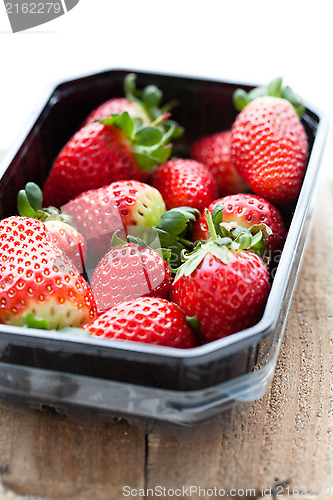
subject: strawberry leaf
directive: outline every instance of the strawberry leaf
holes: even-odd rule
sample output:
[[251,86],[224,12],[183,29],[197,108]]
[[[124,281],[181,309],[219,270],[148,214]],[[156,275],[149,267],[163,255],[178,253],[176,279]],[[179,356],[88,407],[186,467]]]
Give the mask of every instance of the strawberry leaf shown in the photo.
[[155,164],[157,163],[161,164],[166,162],[170,157],[172,152],[172,145],[170,144],[168,145],[162,145],[155,149],[150,152],[150,156],[155,160],[156,160]]
[[157,144],[161,141],[163,137],[163,133],[160,129],[153,127],[145,127],[138,130],[135,135],[135,140],[137,145],[151,147],[156,145]]
[[154,85],[147,85],[142,92],[142,100],[144,105],[147,109],[151,108],[155,108],[154,107],[158,109],[161,103],[163,95],[160,89]]
[[157,228],[161,229],[173,235],[178,236],[182,234],[187,228],[190,221],[195,221],[198,215],[200,215],[199,211],[190,207],[177,207],[166,212],[162,215],[159,223],[157,224]]
[[145,150],[139,146],[135,146],[133,149],[134,154],[136,159],[137,160],[140,167],[143,171],[149,171],[156,165],[157,161],[153,158],[148,154],[147,154]]
[[142,239],[136,236],[130,235],[128,235],[127,238],[128,243],[130,243],[138,245],[144,248],[147,248],[148,246]]
[[33,182],[28,182],[25,187],[25,193],[26,191],[27,198],[32,208],[36,211],[41,210],[42,208],[42,202],[43,198],[42,191],[38,185]]
[[210,253],[225,264],[228,264],[229,260],[228,255],[229,255],[229,251],[227,247],[228,246],[222,245],[224,246],[213,245],[210,251]]
[[36,211],[34,210],[29,202],[27,195],[25,190],[20,190],[18,194],[17,201],[18,212],[20,216],[26,217],[30,217],[35,218],[36,216]]
[[183,276],[187,277],[193,273],[194,271],[200,264],[208,252],[198,252],[190,257],[178,270],[175,278],[174,283],[180,279]]

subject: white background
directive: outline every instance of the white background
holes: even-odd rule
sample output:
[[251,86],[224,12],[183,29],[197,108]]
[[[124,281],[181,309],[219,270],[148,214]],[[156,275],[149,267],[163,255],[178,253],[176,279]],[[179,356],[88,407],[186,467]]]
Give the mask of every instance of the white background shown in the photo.
[[[128,0],[124,1],[106,0],[81,0],[75,8],[62,17],[36,28],[12,35],[2,0],[0,2],[0,150],[7,149],[15,139],[44,90],[54,83],[72,76],[118,67],[205,76],[264,84],[276,76],[283,76],[286,82],[308,102],[326,113],[333,123],[332,54],[333,50],[331,0],[282,0],[275,2],[268,0],[203,0],[199,2],[194,0]],[[332,132],[329,133],[324,160],[329,168],[332,158]]]

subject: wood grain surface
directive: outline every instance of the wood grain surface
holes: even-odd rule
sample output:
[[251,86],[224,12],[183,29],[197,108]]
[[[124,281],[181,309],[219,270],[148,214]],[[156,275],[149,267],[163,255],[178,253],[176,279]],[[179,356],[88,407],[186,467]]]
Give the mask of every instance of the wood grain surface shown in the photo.
[[[205,489],[241,489],[233,498],[261,496],[288,496],[292,493],[303,500],[312,492],[322,499],[333,498],[332,399],[332,354],[333,274],[332,265],[333,247],[333,187],[327,183],[320,200],[305,253],[290,311],[276,371],[272,386],[263,398],[248,406],[244,411],[235,413],[233,427],[219,424],[191,429],[176,429],[172,426],[157,424],[147,429],[123,422],[114,423],[70,420],[64,416],[33,411],[0,410],[0,500],[40,497],[57,500],[119,500],[124,498],[123,487],[128,486],[140,493],[140,489],[161,487],[172,488],[195,487]],[[205,496],[202,490],[192,494],[191,499],[213,498],[208,490]],[[325,247],[319,243],[325,230],[328,234]],[[176,498],[189,498],[186,492]],[[147,498],[153,497],[149,491]]]

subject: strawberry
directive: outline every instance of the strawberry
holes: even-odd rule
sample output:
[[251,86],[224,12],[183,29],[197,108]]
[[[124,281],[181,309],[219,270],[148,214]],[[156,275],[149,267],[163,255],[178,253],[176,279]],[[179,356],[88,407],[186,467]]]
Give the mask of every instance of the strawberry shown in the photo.
[[238,193],[244,191],[248,191],[248,186],[231,163],[230,151],[231,145],[231,130],[228,130],[204,137],[195,142],[192,146],[191,151],[191,157],[198,162],[203,163],[212,174],[216,182],[219,196],[224,196],[230,194]]
[[270,289],[268,272],[263,261],[257,254],[250,251],[261,247],[261,232],[253,233],[248,229],[238,226],[228,233],[218,224],[221,219],[220,210],[215,216],[214,224],[210,212],[206,209],[206,216],[211,238],[206,242],[199,244],[193,251],[185,256],[185,262],[180,268],[172,285],[170,297],[172,301],[179,305],[187,315],[193,316],[197,319],[202,339],[207,343],[227,336],[249,327],[258,322],[262,315]]
[[[124,79],[124,92],[126,96],[125,98],[120,98],[116,97],[104,102],[91,112],[85,121],[86,124],[92,121],[108,118],[113,114],[121,114],[126,111],[133,118],[140,118],[144,124],[147,125],[163,113],[158,107],[162,98],[162,93],[158,88],[152,85],[148,86],[141,92],[137,91],[135,81],[137,75],[130,73]],[[154,110],[151,108],[154,106]],[[153,115],[155,109],[155,114]]]
[[47,229],[52,234],[53,243],[57,245],[73,262],[79,271],[82,272],[84,268],[84,262],[86,258],[87,250],[85,241],[83,237],[71,224],[71,218],[54,207],[42,208],[43,201],[42,192],[38,185],[32,182],[28,182],[23,190],[19,191],[17,200],[18,212],[20,216],[32,217],[37,219],[43,221]]
[[281,81],[270,95],[256,98],[248,103],[242,110],[233,124],[232,131],[231,159],[234,166],[256,194],[265,198],[275,204],[283,206],[295,202],[299,193],[306,167],[308,152],[308,145],[306,133],[293,104],[283,97],[277,97],[285,94],[281,89]]
[[85,125],[93,121],[100,121],[111,116],[113,114],[121,114],[127,111],[129,115],[134,118],[141,118],[143,122],[148,125],[150,121],[148,117],[144,111],[136,102],[132,102],[126,98],[113,98],[105,102],[104,102],[91,112],[88,116],[83,125]]
[[0,322],[20,326],[41,323],[41,328],[58,329],[68,326],[80,326],[96,317],[96,304],[89,286],[66,255],[56,246],[52,242],[51,236],[42,222],[31,218],[14,216],[0,221]]
[[83,193],[62,207],[62,211],[71,217],[76,228],[84,237],[88,246],[89,262],[97,263],[107,252],[110,248],[112,235],[118,230],[131,226],[142,226],[151,227],[158,223],[165,210],[165,205],[161,195],[156,189],[146,184],[134,180],[115,182],[101,188]]
[[87,254],[87,248],[86,243],[82,235],[72,226],[64,222],[57,220],[48,220],[44,222],[47,229],[51,234],[53,243],[59,247],[72,261],[76,268],[81,272],[83,272]]
[[[209,212],[213,214],[214,209],[218,203],[224,206],[223,215],[223,223],[235,223],[249,229],[251,226],[264,224],[269,227],[272,232],[264,242],[264,247],[267,252],[272,252],[282,246],[285,236],[285,229],[283,220],[279,211],[269,202],[263,198],[250,194],[234,194],[215,200],[208,208]],[[193,241],[202,240],[208,240],[209,234],[205,213],[203,213],[200,218],[195,224],[192,235]]]
[[147,125],[147,120],[135,113],[131,117],[127,109],[121,113],[115,113],[99,121],[89,121],[78,131],[74,135],[64,147],[55,160],[43,190],[45,201],[48,205],[59,207],[83,192],[110,184],[115,181],[133,179],[141,181],[147,180],[150,170],[155,166],[168,160],[172,150],[170,139],[179,137],[182,133],[182,129],[173,121],[168,119],[169,115],[159,108],[162,93],[154,86],[148,86],[142,93],[142,103],[136,96],[137,92],[133,81],[128,85],[132,101],[142,108],[142,113],[152,119]]
[[160,297],[167,298],[171,284],[171,270],[167,263],[160,254],[150,248],[141,247],[135,244],[126,244],[111,249],[102,259],[97,266],[92,280],[91,285],[94,295],[99,313],[128,300],[143,296]]
[[83,329],[90,332],[91,337],[133,341],[170,347],[185,348],[191,348],[199,345],[196,335],[188,323],[184,312],[176,305],[161,298],[143,297],[122,303],[108,310],[94,321],[85,325]]
[[194,160],[186,159],[175,159],[167,162],[157,168],[151,178],[151,184],[160,191],[164,200],[168,210],[176,207],[183,206],[191,207],[201,211],[213,201],[217,196],[217,189],[215,181],[212,174],[208,171],[204,165]]

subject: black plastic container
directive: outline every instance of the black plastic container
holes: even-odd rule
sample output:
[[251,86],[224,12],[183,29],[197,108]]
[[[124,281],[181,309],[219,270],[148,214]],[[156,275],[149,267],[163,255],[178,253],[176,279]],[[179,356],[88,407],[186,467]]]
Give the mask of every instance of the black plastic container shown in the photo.
[[[54,331],[46,331],[0,325],[0,402],[36,406],[48,405],[64,412],[90,410],[102,415],[115,415],[131,418],[144,417],[182,424],[191,424],[209,419],[241,401],[252,401],[264,394],[273,376],[284,327],[317,193],[321,159],[328,125],[322,114],[307,107],[303,122],[309,139],[310,153],[307,169],[297,204],[285,215],[289,225],[288,236],[277,268],[263,318],[257,325],[221,340],[189,350],[183,350],[126,342],[64,336]],[[54,159],[62,147],[74,133],[92,109],[105,100],[123,95],[123,80],[128,71],[114,70],[60,83],[42,105],[25,131],[23,140],[7,154],[1,165],[0,202],[1,218],[16,214],[16,194],[29,180],[43,185]],[[172,116],[185,127],[186,133],[176,146],[177,156],[186,156],[192,143],[201,136],[230,128],[236,115],[232,100],[234,89],[241,87],[248,91],[250,86],[243,84],[136,72],[138,87],[152,83],[161,88],[166,102],[175,100],[179,103]]]

